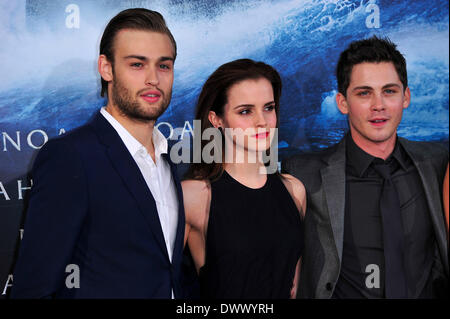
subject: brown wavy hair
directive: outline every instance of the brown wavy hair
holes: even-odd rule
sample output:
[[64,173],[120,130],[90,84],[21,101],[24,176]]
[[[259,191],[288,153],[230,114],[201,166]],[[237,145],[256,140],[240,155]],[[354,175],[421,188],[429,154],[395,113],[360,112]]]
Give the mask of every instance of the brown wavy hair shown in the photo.
[[[214,111],[218,116],[222,117],[224,113],[224,108],[228,101],[228,92],[231,87],[236,84],[249,79],[255,80],[263,78],[267,79],[272,85],[277,119],[276,128],[278,126],[280,98],[282,89],[282,83],[280,75],[273,67],[262,62],[256,62],[250,59],[240,59],[224,64],[211,74],[203,86],[197,102],[195,114],[195,119],[201,121],[201,134],[207,129],[213,127],[208,118],[209,112]],[[222,134],[222,163],[205,163],[202,158],[200,163],[191,163],[187,172],[184,177],[186,179],[205,180],[206,179],[212,181],[220,177],[223,173],[224,145],[224,135]],[[204,146],[212,141],[201,139],[201,150],[203,153]]]

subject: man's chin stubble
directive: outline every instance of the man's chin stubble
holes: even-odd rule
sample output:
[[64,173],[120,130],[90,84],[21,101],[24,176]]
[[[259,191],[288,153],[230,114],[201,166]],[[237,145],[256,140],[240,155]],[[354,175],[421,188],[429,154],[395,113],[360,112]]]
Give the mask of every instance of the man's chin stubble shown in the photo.
[[163,111],[159,111],[153,114],[145,114],[142,112],[136,111],[136,109],[132,111],[120,109],[121,113],[125,116],[131,120],[142,123],[148,123],[154,121],[155,121],[163,114],[164,110]]
[[122,116],[124,116],[133,121],[143,123],[148,123],[152,121],[155,121],[163,114],[167,107],[164,107],[163,103],[156,107],[158,108],[149,114],[142,110],[142,106],[136,101],[134,102],[124,101],[120,98],[116,98],[115,103],[118,109]]

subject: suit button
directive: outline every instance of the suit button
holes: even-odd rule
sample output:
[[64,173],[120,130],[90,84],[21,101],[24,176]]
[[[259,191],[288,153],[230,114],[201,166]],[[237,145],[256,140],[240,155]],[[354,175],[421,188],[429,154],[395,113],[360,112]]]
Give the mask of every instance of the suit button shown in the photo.
[[329,282],[326,284],[326,288],[329,292],[330,291],[333,289],[333,284]]

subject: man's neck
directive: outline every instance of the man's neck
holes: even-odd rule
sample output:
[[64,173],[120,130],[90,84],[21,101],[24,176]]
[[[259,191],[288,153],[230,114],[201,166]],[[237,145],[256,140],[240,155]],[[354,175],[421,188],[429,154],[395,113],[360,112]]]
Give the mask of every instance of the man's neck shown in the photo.
[[351,133],[351,137],[355,144],[361,149],[365,152],[375,157],[385,160],[391,155],[395,147],[397,136],[395,135],[385,141],[379,142],[373,142],[361,137],[357,134]]
[[153,140],[152,138],[155,121],[143,122],[131,119],[120,112],[117,107],[112,105],[108,103],[106,107],[106,111],[110,114],[138,141],[146,148],[148,152],[154,160],[155,158],[155,154]]

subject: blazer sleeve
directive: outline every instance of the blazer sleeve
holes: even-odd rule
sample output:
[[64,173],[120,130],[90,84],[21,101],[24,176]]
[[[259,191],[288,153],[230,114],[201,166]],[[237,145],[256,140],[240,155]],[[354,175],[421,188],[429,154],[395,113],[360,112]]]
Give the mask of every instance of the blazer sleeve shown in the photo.
[[65,284],[66,272],[66,267],[70,262],[82,224],[87,212],[87,183],[84,169],[78,153],[62,139],[56,139],[48,142],[41,150],[36,158],[32,171],[33,185],[30,194],[30,200],[26,215],[23,238],[20,245],[19,256],[16,263],[13,276],[13,286],[11,292],[11,298],[43,298],[50,297]]

